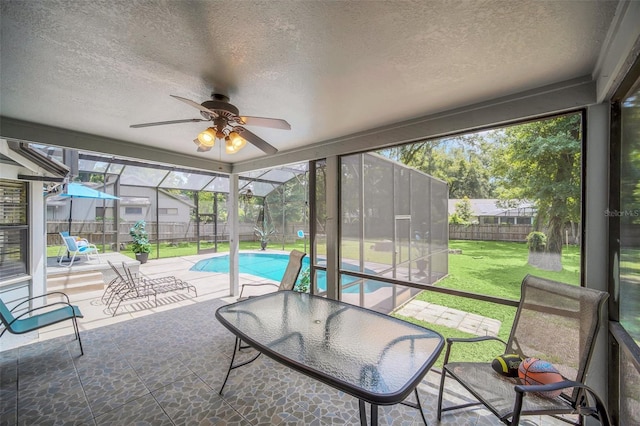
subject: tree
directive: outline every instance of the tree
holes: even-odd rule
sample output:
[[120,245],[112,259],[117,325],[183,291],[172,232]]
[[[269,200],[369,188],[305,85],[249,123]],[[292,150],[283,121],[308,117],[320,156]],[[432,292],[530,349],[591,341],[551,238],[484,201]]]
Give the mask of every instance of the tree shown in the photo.
[[507,128],[493,134],[500,146],[494,160],[493,169],[498,181],[500,198],[505,199],[526,199],[535,201],[537,210],[536,230],[546,229],[547,239],[544,260],[540,266],[549,270],[562,270],[561,256],[563,243],[562,233],[565,223],[579,221],[580,207],[581,114],[571,114],[528,123]]
[[469,198],[465,197],[455,204],[455,210],[453,214],[449,217],[449,222],[453,224],[469,224],[472,216],[472,211],[471,204]]
[[405,145],[384,150],[379,153],[385,157],[421,171],[448,183],[450,198],[495,198],[495,185],[490,173],[490,168],[494,142],[486,139],[487,133],[475,133]]

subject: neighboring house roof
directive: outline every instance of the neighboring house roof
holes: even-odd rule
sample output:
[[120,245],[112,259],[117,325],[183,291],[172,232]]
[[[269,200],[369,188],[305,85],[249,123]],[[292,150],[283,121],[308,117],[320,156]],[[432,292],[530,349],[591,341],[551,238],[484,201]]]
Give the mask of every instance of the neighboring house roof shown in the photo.
[[180,202],[181,202],[191,208],[195,209],[195,205],[189,197],[181,194],[174,194],[165,190],[159,187],[159,191],[164,194]]
[[[523,200],[514,200],[510,202],[508,207],[501,207],[505,204],[502,200],[496,199],[469,199],[470,204],[471,204],[472,216],[476,217],[485,216],[510,216],[527,217],[534,216],[536,211],[535,205],[533,201]],[[452,215],[455,211],[455,206],[463,199],[448,199],[448,213]]]

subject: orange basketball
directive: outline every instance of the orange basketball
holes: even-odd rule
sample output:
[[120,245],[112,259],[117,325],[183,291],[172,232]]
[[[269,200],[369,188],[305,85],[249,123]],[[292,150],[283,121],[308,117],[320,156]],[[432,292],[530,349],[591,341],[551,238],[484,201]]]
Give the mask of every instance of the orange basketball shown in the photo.
[[[551,363],[535,358],[525,358],[518,367],[518,376],[523,383],[527,385],[540,385],[560,382],[564,380],[559,372]],[[553,398],[559,396],[563,391],[559,390],[557,391],[540,393],[546,397]]]

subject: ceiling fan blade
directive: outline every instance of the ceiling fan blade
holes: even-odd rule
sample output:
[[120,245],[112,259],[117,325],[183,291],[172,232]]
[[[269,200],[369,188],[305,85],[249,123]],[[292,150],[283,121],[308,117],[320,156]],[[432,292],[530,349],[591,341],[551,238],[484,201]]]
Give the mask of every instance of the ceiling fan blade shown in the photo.
[[208,121],[210,120],[200,119],[193,118],[195,119],[188,119],[176,120],[157,122],[145,123],[130,125],[130,128],[138,128],[155,126],[162,125],[173,124],[191,122],[196,122]]
[[173,95],[169,95],[172,97],[183,102],[200,110],[211,115],[213,118],[217,118],[218,116],[219,115],[215,112],[205,107],[194,101],[179,96]]
[[274,147],[253,133],[246,129],[242,127],[242,132],[240,132],[240,136],[264,152],[268,154],[274,154],[279,151]]
[[263,117],[243,116],[239,116],[238,121],[242,124],[259,126],[285,130],[290,130],[291,128],[290,124],[286,121],[282,119],[267,118]]

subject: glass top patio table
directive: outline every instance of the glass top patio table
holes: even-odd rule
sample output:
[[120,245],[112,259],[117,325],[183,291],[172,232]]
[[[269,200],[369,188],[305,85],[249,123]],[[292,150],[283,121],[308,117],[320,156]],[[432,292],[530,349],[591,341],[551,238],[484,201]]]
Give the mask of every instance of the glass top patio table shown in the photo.
[[216,312],[217,319],[240,339],[266,355],[296,370],[354,396],[361,400],[377,405],[390,405],[400,403],[413,391],[436,360],[443,347],[443,337],[435,331],[386,315],[353,305],[321,297],[293,291],[279,291],[221,307]]

